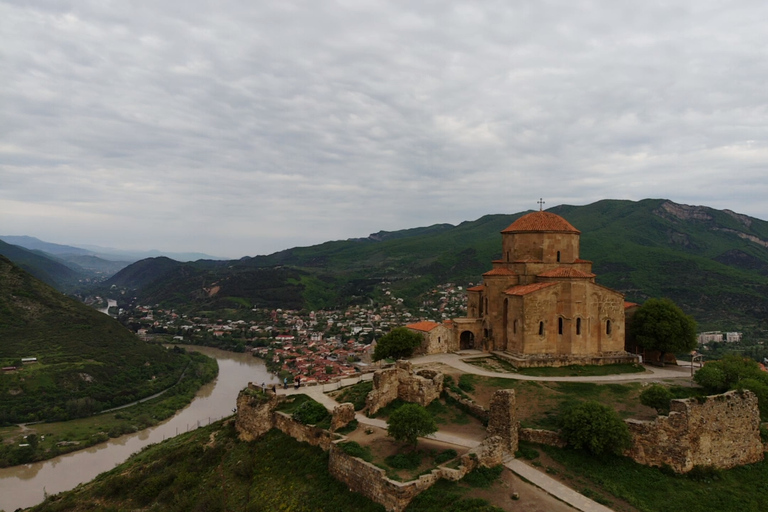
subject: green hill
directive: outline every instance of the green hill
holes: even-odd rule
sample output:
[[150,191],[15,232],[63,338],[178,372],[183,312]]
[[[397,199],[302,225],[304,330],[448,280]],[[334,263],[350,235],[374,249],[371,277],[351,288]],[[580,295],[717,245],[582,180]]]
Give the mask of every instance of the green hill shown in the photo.
[[[511,215],[490,215],[454,226],[443,224],[394,232],[380,232],[367,238],[328,242],[310,247],[298,247],[268,255],[226,262],[201,261],[157,269],[151,282],[126,277],[135,265],[152,263],[146,260],[127,267],[108,282],[134,289],[141,301],[208,310],[244,302],[258,307],[309,308],[337,307],[374,298],[377,284],[388,281],[398,294],[415,304],[420,294],[437,284],[478,282],[501,252],[501,231],[526,211]],[[581,257],[593,261],[598,282],[625,293],[627,300],[641,302],[650,297],[669,297],[697,318],[703,328],[734,329],[750,326],[768,329],[768,222],[727,211],[681,205],[662,199],[638,201],[606,200],[584,206],[560,206],[549,210],[566,218],[581,231]]]
[[38,251],[29,250],[22,247],[10,244],[0,240],[0,255],[4,256],[14,263],[42,281],[60,290],[69,289],[76,285],[81,275],[81,273],[65,264],[50,257]]
[[[19,366],[20,371],[0,373],[0,424],[42,420],[61,420],[88,415],[103,409],[124,404],[152,394],[176,382],[188,361],[187,357],[141,341],[117,321],[62,294],[29,274],[0,255],[0,367]],[[21,365],[21,358],[37,358],[37,363]]]

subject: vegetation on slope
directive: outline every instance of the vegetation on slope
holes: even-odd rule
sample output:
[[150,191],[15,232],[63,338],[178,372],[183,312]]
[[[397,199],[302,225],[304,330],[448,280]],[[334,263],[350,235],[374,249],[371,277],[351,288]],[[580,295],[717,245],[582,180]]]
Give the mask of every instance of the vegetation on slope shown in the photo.
[[[377,285],[387,281],[395,294],[416,305],[419,295],[437,284],[478,282],[501,252],[501,231],[525,212],[512,215],[489,215],[457,226],[441,225],[373,235],[369,238],[329,242],[315,246],[295,248],[269,255],[226,262],[202,261],[172,265],[157,273],[151,283],[135,275],[139,265],[152,265],[151,261],[138,262],[117,274],[110,283],[137,289],[139,299],[146,303],[195,309],[232,307],[232,297],[244,299],[254,307],[313,308],[333,308],[375,299]],[[661,199],[650,199],[637,202],[607,200],[584,206],[562,206],[549,210],[562,216],[581,231],[581,257],[593,261],[598,282],[624,293],[629,301],[642,302],[651,297],[668,297],[699,322],[703,329],[744,330],[749,326],[768,329],[768,222],[725,211],[701,207],[689,207]]]
[[[142,341],[112,318],[63,295],[0,256],[0,367],[18,366],[20,371],[0,373],[0,425],[43,420],[57,421],[86,416],[107,408],[122,405],[158,392],[176,383],[189,362],[189,357]],[[21,358],[37,358],[37,363],[21,365]]]

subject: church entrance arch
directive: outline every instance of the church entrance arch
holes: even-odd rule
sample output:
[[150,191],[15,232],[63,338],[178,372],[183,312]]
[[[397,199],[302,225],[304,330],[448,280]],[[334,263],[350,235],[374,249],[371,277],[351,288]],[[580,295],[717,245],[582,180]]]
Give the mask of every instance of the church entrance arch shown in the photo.
[[460,336],[460,349],[463,350],[474,349],[474,334],[470,331],[463,331]]

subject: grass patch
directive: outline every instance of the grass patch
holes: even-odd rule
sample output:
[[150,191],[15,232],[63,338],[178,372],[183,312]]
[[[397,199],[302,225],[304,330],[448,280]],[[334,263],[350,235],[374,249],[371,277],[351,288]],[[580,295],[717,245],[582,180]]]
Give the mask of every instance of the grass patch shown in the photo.
[[463,496],[470,488],[459,483],[440,480],[433,486],[416,497],[406,509],[406,512],[505,512],[501,508],[490,505],[488,501],[480,498],[467,498]]
[[475,469],[463,477],[462,481],[471,487],[488,488],[499,478],[504,468],[501,464],[490,468],[480,466]]
[[521,368],[517,371],[522,375],[533,376],[552,377],[575,376],[599,376],[623,374],[640,373],[645,372],[645,368],[639,364],[616,364],[614,365],[574,365],[558,367]]
[[541,446],[542,450],[567,469],[570,474],[588,480],[603,492],[624,500],[642,512],[675,512],[681,510],[692,512],[706,512],[714,510],[721,512],[756,512],[765,510],[765,496],[768,491],[768,465],[766,461],[729,470],[719,471],[708,468],[699,468],[686,475],[677,475],[670,471],[638,464],[627,458],[611,456],[596,458],[580,451]]
[[367,394],[373,389],[373,381],[364,381],[344,388],[335,395],[335,399],[340,403],[350,402],[354,405],[355,411],[360,411],[365,407]]
[[415,470],[422,464],[422,453],[419,451],[412,451],[414,452],[400,453],[389,456],[385,458],[385,463],[393,469],[402,470]]
[[365,446],[365,447],[354,441],[339,443],[338,446],[346,453],[351,456],[359,458],[368,462],[373,462],[373,456],[369,447]]

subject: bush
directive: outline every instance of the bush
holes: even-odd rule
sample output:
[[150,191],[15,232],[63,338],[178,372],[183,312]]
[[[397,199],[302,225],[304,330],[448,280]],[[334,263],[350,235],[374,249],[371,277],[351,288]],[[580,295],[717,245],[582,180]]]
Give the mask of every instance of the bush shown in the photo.
[[435,457],[434,462],[438,465],[449,461],[457,457],[458,453],[452,449],[447,449],[442,452]]
[[400,407],[390,415],[388,423],[388,434],[396,440],[406,442],[415,446],[417,442],[417,437],[432,434],[438,430],[434,419],[425,408],[417,404],[409,403]]
[[640,395],[640,401],[643,405],[654,408],[659,414],[668,415],[670,408],[670,402],[673,398],[673,394],[667,387],[656,384],[653,384],[642,391]]
[[421,463],[421,452],[412,452],[410,453],[400,453],[386,457],[385,460],[386,464],[395,469],[403,469],[412,470],[418,468]]
[[293,415],[294,419],[306,425],[316,425],[325,419],[330,416],[330,415],[325,406],[313,400],[309,400],[301,404]]
[[472,383],[473,376],[470,374],[462,374],[459,379],[458,387],[462,390],[466,392],[473,392],[475,389]]
[[504,468],[501,464],[490,468],[484,467],[478,467],[466,475],[461,481],[473,487],[488,488],[499,478]]
[[631,435],[627,426],[615,410],[594,401],[588,401],[573,407],[564,412],[559,419],[562,437],[568,444],[577,449],[584,449],[595,455],[600,455],[606,453],[613,453],[619,455],[631,445]]

